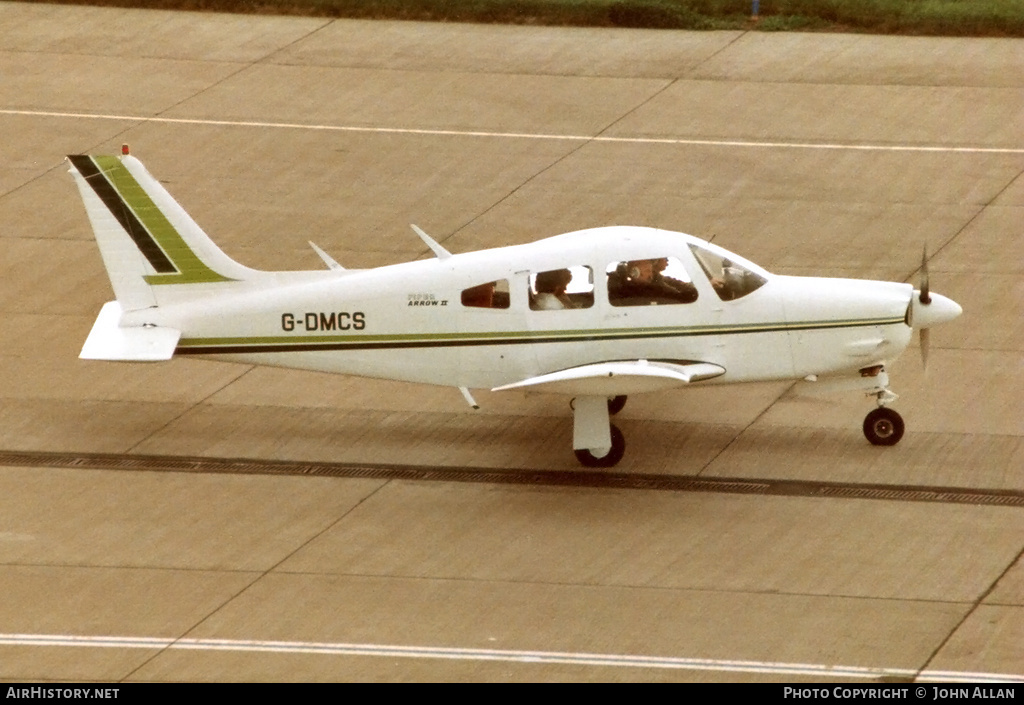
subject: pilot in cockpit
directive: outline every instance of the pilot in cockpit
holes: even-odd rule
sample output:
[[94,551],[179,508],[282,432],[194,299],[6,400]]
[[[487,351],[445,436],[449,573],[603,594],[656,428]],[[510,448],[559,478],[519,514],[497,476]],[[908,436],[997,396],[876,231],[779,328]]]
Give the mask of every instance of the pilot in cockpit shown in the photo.
[[620,306],[645,305],[673,303],[689,303],[697,300],[697,288],[690,282],[686,282],[663,275],[669,261],[666,257],[622,262],[609,274],[608,281],[609,300],[613,305]]

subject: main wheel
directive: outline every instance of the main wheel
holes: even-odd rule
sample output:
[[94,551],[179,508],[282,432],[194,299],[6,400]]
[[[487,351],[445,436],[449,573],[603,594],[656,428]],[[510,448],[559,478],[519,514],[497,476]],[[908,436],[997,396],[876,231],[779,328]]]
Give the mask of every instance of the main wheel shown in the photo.
[[610,415],[615,415],[623,409],[627,401],[627,395],[619,395],[608,400],[608,410]]
[[618,427],[612,424],[610,430],[612,446],[608,453],[600,457],[594,455],[587,449],[576,449],[574,452],[579,462],[586,467],[595,467],[606,468],[615,466],[623,457],[625,448],[625,439]]
[[863,430],[866,438],[874,445],[892,446],[899,442],[904,433],[904,423],[902,417],[895,411],[886,407],[879,407],[867,414],[863,424]]

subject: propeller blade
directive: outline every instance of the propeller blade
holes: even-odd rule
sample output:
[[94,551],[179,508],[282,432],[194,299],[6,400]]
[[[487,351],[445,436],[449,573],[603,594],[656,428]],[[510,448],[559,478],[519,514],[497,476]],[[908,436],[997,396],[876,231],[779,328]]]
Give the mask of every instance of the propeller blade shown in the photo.
[[928,269],[927,246],[925,243],[922,255],[920,286],[920,290],[919,299],[921,303],[926,305],[931,303],[931,299],[929,291],[929,278]]
[[920,337],[920,346],[923,369],[927,372],[930,341],[930,328],[924,328],[919,331]]

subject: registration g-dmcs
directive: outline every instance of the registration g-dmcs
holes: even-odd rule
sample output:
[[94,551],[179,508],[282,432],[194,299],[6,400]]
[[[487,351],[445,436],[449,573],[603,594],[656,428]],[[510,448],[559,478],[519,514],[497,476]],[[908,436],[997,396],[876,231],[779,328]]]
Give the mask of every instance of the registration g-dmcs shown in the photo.
[[338,312],[307,312],[303,314],[282,313],[281,318],[281,328],[285,331],[303,330],[307,332],[322,331],[334,331],[361,330],[365,329],[365,316],[363,312],[353,312],[342,311]]

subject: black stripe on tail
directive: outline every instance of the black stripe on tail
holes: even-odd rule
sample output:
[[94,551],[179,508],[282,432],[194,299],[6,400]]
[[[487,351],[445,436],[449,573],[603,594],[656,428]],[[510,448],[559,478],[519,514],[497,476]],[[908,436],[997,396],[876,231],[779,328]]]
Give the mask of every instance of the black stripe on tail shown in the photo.
[[69,159],[128,234],[157,273],[176,273],[178,270],[158,245],[136,216],[126,205],[119,194],[88,155],[69,155]]

